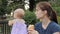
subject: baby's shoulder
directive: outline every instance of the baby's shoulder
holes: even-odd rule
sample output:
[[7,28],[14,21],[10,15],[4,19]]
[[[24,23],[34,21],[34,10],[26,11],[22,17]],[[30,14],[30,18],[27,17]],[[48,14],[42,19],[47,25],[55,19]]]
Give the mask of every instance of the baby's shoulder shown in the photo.
[[23,19],[15,19],[13,20],[14,22],[25,23],[25,20]]

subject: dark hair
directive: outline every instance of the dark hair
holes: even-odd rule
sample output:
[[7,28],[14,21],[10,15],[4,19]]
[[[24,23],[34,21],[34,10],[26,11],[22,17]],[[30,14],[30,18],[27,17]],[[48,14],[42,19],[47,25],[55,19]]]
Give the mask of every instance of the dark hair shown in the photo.
[[48,17],[50,17],[50,20],[55,22],[58,23],[56,13],[52,8],[50,4],[51,3],[45,2],[40,2],[37,4],[37,8],[38,6],[42,11],[46,10],[47,12]]

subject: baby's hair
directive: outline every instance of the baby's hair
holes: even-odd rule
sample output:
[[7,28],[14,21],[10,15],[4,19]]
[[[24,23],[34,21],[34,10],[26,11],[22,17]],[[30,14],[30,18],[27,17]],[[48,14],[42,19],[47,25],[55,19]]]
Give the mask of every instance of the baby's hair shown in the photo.
[[21,18],[22,17],[23,17],[25,13],[23,9],[19,8],[15,10],[14,13],[19,13]]
[[20,8],[17,9],[13,12],[20,12],[24,14],[24,10]]

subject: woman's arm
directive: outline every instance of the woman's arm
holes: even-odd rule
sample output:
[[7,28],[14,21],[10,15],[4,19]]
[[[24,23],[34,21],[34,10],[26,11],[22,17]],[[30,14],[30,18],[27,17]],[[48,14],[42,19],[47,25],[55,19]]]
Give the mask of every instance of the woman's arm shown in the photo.
[[55,34],[60,34],[60,32],[54,32],[56,33],[52,33]]

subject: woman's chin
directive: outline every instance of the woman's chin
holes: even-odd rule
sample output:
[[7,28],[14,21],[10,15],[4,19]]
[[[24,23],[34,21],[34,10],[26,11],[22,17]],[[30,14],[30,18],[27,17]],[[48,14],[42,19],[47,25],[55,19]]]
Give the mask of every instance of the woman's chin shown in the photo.
[[42,17],[37,17],[37,19],[42,19]]

